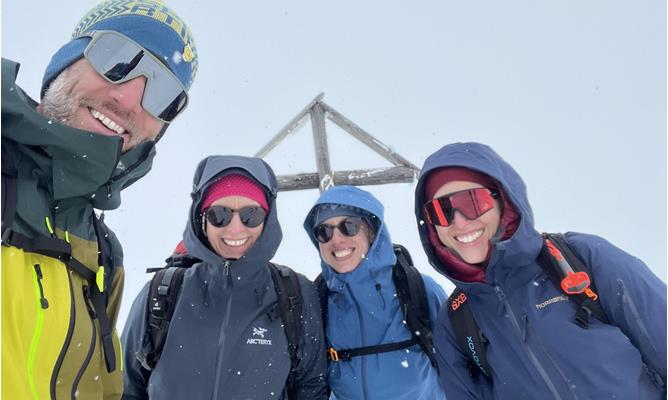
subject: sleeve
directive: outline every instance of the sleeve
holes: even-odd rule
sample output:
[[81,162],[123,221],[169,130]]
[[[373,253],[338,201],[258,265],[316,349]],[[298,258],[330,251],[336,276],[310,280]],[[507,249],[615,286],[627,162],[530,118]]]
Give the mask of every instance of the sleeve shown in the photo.
[[665,382],[666,378],[666,284],[660,279],[639,259],[616,247],[603,238],[591,235],[569,233],[565,236],[575,250],[591,268],[593,281],[596,287],[601,304],[611,322],[623,332],[640,352],[644,363]]
[[431,277],[425,274],[421,274],[424,282],[427,293],[427,297],[429,305],[430,321],[436,321],[442,304],[446,301],[447,297],[442,287]]
[[150,283],[149,281],[138,294],[133,303],[122,335],[123,351],[124,379],[123,400],[131,400],[148,399],[147,387],[150,376],[150,372],[143,368],[136,355],[142,351],[142,346],[146,322],[146,300]]
[[476,400],[493,399],[493,395],[491,382],[484,377],[480,376],[474,380],[470,373],[468,368],[469,360],[456,343],[446,307],[443,307],[440,311],[434,327],[434,342],[436,349],[439,368],[439,384],[445,393],[448,400]]
[[299,362],[296,373],[296,383],[297,391],[296,400],[324,400],[329,398],[329,392],[326,377],[327,366],[326,349],[322,319],[322,313],[318,296],[314,285],[304,277],[300,276],[303,305],[303,332],[300,344],[299,355]]

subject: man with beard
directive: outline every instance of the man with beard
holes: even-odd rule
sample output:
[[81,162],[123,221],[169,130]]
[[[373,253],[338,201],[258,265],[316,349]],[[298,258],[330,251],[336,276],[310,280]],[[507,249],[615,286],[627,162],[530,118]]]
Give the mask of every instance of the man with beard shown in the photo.
[[122,249],[119,242],[94,211],[116,209],[120,204],[120,191],[148,173],[155,153],[155,144],[171,122],[186,106],[190,89],[197,67],[197,56],[190,30],[173,11],[157,0],[110,0],[100,4],[84,16],[74,31],[71,40],[55,53],[44,74],[39,105],[15,83],[19,64],[2,59],[2,399],[70,398],[101,399],[120,398],[123,387],[120,343],[115,328],[123,285]]

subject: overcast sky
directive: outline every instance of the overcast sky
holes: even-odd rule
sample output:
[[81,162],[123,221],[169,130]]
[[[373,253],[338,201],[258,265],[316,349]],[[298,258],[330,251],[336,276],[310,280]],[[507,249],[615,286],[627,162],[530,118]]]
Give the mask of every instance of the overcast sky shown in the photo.
[[[133,298],[149,278],[144,268],[159,265],[181,238],[187,216],[192,175],[198,161],[209,154],[253,155],[320,92],[325,92],[324,101],[416,165],[441,146],[454,141],[479,141],[489,144],[517,169],[527,184],[538,230],[554,232],[575,231],[598,234],[646,262],[655,273],[666,281],[666,0],[452,1],[235,1],[174,0],[167,2],[192,29],[199,55],[199,71],[192,89],[189,109],[173,124],[160,144],[152,173],[124,192],[122,208],[107,213],[107,221],[118,235],[125,248],[126,287],[119,325],[121,330]],[[22,63],[18,81],[33,97],[37,97],[43,71],[53,53],[66,42],[81,16],[96,3],[77,0],[3,0],[2,5],[2,56]],[[319,256],[300,226],[306,213],[318,196],[318,190],[279,193],[278,210],[285,238],[274,260],[314,278],[319,271]],[[394,241],[407,245],[420,271],[436,277],[449,293],[453,286],[428,265],[419,242],[413,214],[414,183],[368,187],[386,206],[386,220]],[[311,129],[308,123],[265,158],[279,174],[316,171]],[[327,129],[333,169],[341,170],[391,165],[328,121]]]

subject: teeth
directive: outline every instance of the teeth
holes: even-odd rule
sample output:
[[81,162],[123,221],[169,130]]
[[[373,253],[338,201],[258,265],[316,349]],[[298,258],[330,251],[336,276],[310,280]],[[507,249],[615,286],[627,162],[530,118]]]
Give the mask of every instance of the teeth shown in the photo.
[[223,239],[223,241],[224,243],[229,246],[236,247],[241,246],[247,242],[248,238],[243,239],[237,240]]
[[120,135],[124,133],[125,129],[109,118],[103,114],[96,110],[91,109],[91,115],[95,118],[101,121],[106,127]]
[[346,250],[335,251],[334,253],[335,257],[340,258],[345,257],[352,253],[352,249],[344,249]]
[[470,243],[474,241],[479,238],[482,234],[483,233],[483,229],[480,230],[467,235],[461,236],[456,236],[455,239],[462,243]]

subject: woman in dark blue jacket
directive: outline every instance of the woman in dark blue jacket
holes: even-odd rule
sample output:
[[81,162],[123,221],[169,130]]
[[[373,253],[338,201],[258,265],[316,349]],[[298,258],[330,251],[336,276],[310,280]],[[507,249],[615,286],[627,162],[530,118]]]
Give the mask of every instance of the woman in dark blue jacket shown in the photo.
[[[337,186],[323,193],[306,217],[304,228],[321,255],[322,273],[328,289],[326,334],[329,346],[336,349],[350,349],[405,341],[413,338],[404,320],[392,274],[396,259],[388,229],[385,224],[382,204],[368,192],[351,186]],[[445,400],[444,395],[437,382],[437,372],[418,344],[400,350],[357,356],[347,361],[330,362],[328,376],[334,399],[345,400]],[[441,287],[431,278],[423,275],[430,317],[433,322],[446,295]]]
[[537,260],[544,241],[536,230],[524,183],[516,171],[489,147],[475,143],[455,143],[442,148],[426,159],[416,190],[415,209],[421,241],[431,264],[464,292],[475,320],[487,340],[486,353],[491,370],[491,378],[481,375],[473,379],[468,356],[458,347],[446,306],[439,315],[434,332],[440,368],[440,382],[450,400],[469,399],[665,399],[666,359],[666,285],[647,268],[644,263],[597,236],[570,232],[565,234],[567,244],[590,269],[601,305],[610,323],[605,324],[592,317],[586,330],[575,323],[576,305],[546,276]]
[[[151,369],[146,367],[147,355],[152,353],[150,327],[147,321],[147,302],[150,281],[134,300],[123,334],[124,366],[124,400],[148,399],[231,400],[241,399],[322,400],[327,398],[326,371],[326,357],[319,300],[314,287],[302,274],[298,276],[301,294],[301,326],[295,362],[291,363],[286,332],[278,306],[278,298],[269,265],[282,239],[276,208],[277,182],[272,169],[262,159],[238,156],[210,156],[199,162],[193,182],[192,203],[183,241],[188,254],[200,261],[186,270],[159,361]],[[287,385],[291,376],[294,385]]]

